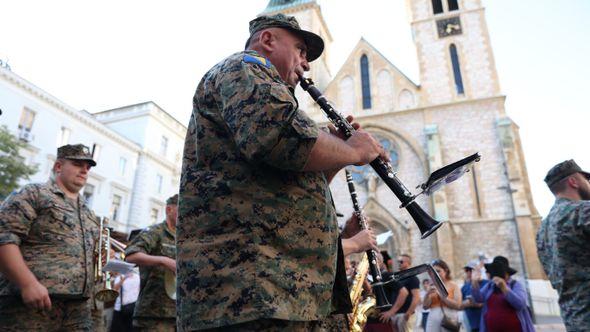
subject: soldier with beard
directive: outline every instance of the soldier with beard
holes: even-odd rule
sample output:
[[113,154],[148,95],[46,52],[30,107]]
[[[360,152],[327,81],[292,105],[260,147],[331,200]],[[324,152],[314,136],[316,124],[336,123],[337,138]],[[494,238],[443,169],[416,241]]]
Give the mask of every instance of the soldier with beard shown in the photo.
[[586,330],[590,324],[590,173],[582,171],[580,167],[572,160],[568,160],[554,166],[545,177],[545,181],[556,198],[555,202],[547,217],[543,220],[537,236],[537,247],[540,260],[553,286],[558,291],[562,316],[568,331],[579,331]]

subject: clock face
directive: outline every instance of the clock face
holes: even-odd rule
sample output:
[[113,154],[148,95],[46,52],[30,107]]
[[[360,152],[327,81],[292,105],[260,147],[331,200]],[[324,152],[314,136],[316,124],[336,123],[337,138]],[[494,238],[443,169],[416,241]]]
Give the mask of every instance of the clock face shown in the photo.
[[436,22],[438,34],[439,38],[447,37],[448,36],[457,35],[462,33],[462,29],[460,19],[457,15],[456,17],[453,17],[439,20]]

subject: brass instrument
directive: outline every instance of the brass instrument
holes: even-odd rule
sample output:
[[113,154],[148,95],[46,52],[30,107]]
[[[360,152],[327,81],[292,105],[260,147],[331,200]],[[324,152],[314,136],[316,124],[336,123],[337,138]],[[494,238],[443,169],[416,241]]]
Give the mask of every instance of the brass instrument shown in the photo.
[[362,259],[357,266],[356,272],[351,287],[350,296],[353,309],[352,313],[348,315],[349,328],[351,332],[361,332],[367,321],[368,314],[370,309],[375,307],[376,301],[373,296],[368,296],[365,300],[361,302],[362,299],[363,285],[369,270],[369,260],[367,255],[363,255]]
[[[357,268],[357,272],[353,281],[350,294],[353,307],[353,312],[349,319],[349,327],[352,332],[361,332],[369,314],[374,315],[391,307],[384,290],[384,282],[377,259],[377,254],[373,249],[367,250]],[[351,173],[345,168],[347,182],[353,205],[354,211],[358,219],[361,229],[368,229],[367,221],[361,210]],[[371,283],[373,295],[368,297],[362,302],[360,302],[363,284],[369,271],[372,277],[372,283]]]
[[112,289],[111,282],[111,273],[107,271],[103,271],[104,266],[110,261],[111,246],[112,246],[123,252],[126,246],[122,243],[110,237],[110,230],[106,226],[108,223],[108,218],[102,217],[100,220],[100,230],[98,244],[96,248],[94,265],[95,277],[95,283],[102,283],[102,289],[101,289],[95,293],[95,299],[101,302],[112,302],[119,296],[119,292]]
[[176,300],[176,275],[172,272],[170,270],[166,270],[165,272],[164,279],[164,285],[166,293],[169,298],[173,300]]

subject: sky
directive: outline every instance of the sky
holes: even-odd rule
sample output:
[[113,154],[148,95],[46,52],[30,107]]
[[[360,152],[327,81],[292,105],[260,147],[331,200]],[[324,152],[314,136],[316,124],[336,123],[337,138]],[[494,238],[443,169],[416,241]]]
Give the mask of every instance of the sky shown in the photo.
[[[8,62],[14,72],[76,109],[84,109],[91,113],[152,100],[185,125],[190,115],[194,90],[203,74],[224,57],[242,49],[248,34],[248,22],[266,7],[268,0],[163,1],[139,0],[65,1],[8,0],[2,2],[0,25],[0,59]],[[541,215],[546,215],[554,200],[542,180],[549,169],[558,162],[574,158],[582,168],[590,169],[590,154],[583,138],[590,120],[586,99],[590,93],[590,6],[589,0],[483,0],[502,93],[507,96],[506,112],[519,126],[534,202]],[[334,76],[362,36],[416,83],[420,82],[415,48],[412,39],[406,0],[317,0],[334,40],[331,49],[330,68]]]

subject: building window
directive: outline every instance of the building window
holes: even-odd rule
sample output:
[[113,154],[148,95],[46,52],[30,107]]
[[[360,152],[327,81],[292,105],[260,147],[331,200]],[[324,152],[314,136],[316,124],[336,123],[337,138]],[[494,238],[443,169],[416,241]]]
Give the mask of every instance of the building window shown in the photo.
[[83,194],[84,200],[85,198],[86,203],[90,208],[92,205],[94,194],[95,189],[94,185],[90,184],[87,183],[84,187]]
[[120,161],[119,166],[120,175],[124,176],[125,174],[126,169],[126,165],[127,161],[126,158],[122,157],[120,157]]
[[362,93],[363,109],[371,109],[371,98],[370,87],[369,72],[369,68],[368,57],[364,54],[362,56],[360,61],[361,65],[361,75]]
[[157,174],[156,176],[156,180],[157,192],[160,193],[162,192],[163,176],[161,174]]
[[158,209],[154,208],[152,208],[150,214],[150,221],[152,225],[157,223],[158,221],[158,216],[159,212]]
[[31,135],[31,131],[32,127],[35,117],[35,112],[25,107],[22,112],[18,127],[19,135],[19,139],[27,142],[31,141],[32,136]]
[[160,154],[166,156],[167,152],[168,144],[168,138],[164,136],[161,137]]
[[448,10],[451,11],[457,10],[459,9],[458,2],[457,0],[448,0]]
[[71,134],[71,130],[70,129],[62,126],[60,132],[58,136],[57,146],[60,147],[69,143],[70,138]]
[[119,221],[120,213],[122,198],[121,196],[115,194],[113,197],[111,208],[111,220],[115,221]]
[[434,14],[438,14],[443,12],[443,9],[442,0],[432,0],[433,12]]
[[461,95],[464,94],[464,90],[460,66],[457,50],[455,44],[451,44],[450,47],[450,54],[454,77],[455,85],[457,93]]
[[99,158],[100,158],[101,148],[102,148],[100,144],[94,143],[92,149],[92,156],[94,161],[98,162]]

